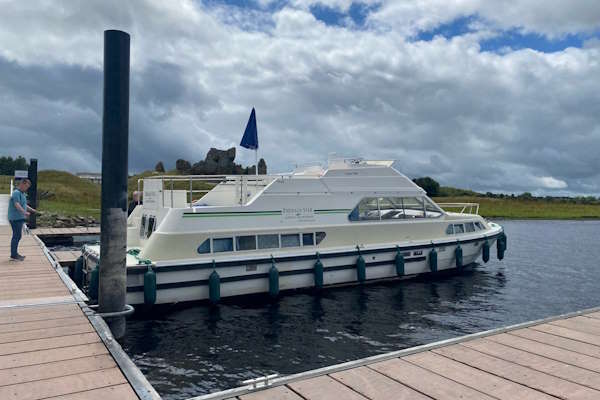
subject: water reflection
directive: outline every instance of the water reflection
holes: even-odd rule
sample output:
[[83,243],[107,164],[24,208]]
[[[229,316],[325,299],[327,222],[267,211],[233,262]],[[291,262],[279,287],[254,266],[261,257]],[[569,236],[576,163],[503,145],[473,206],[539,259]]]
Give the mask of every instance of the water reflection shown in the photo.
[[592,238],[600,235],[600,222],[506,221],[505,225],[509,238],[507,257],[501,262],[493,261],[455,275],[426,279],[331,289],[320,292],[302,292],[286,295],[274,302],[265,297],[250,297],[227,301],[216,307],[205,305],[182,305],[154,309],[148,315],[138,315],[128,323],[128,334],[123,345],[160,393],[167,399],[180,399],[238,385],[241,380],[272,373],[288,374],[510,324],[600,304],[600,293],[595,284],[600,278],[600,271],[596,267],[600,252]]

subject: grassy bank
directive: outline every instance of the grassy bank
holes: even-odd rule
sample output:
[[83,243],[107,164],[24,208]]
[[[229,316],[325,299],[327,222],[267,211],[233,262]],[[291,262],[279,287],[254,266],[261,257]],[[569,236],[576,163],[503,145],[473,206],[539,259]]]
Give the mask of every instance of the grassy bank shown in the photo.
[[539,199],[497,198],[466,196],[458,197],[438,197],[433,199],[440,203],[467,202],[480,203],[479,214],[487,218],[531,219],[595,219],[600,218],[600,205],[596,204],[578,204],[567,201]]
[[[463,191],[457,189],[445,188],[447,194],[457,194],[434,198],[436,202],[442,203],[461,202],[472,202],[480,204],[479,213],[486,218],[538,219],[579,219],[600,218],[600,204],[578,204],[573,201],[553,199],[494,198],[477,196],[475,192]],[[99,219],[100,213],[100,186],[63,171],[40,171],[38,185],[40,197],[39,210],[56,213],[67,216],[79,215]],[[137,189],[137,178],[152,176],[154,172],[146,172],[129,178],[129,194],[131,199],[131,192]],[[11,177],[0,176],[0,193],[7,193]],[[177,189],[189,189],[189,182],[179,182],[173,188]],[[195,182],[194,189],[209,189],[210,185]],[[196,194],[194,198],[198,198],[201,194]]]

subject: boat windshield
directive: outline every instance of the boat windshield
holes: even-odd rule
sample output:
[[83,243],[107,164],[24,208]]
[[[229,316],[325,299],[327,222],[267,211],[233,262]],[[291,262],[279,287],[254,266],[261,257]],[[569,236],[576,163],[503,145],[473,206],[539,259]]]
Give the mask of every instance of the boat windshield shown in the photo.
[[425,197],[364,197],[358,204],[349,215],[349,219],[352,221],[406,219],[427,218],[435,218],[439,217],[444,213],[435,204]]

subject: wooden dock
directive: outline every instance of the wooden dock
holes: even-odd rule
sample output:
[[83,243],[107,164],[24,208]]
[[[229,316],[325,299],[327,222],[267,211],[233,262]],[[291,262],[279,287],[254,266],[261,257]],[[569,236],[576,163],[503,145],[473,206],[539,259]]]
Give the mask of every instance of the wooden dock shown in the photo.
[[92,235],[100,235],[100,226],[89,227],[81,226],[83,227],[63,228],[41,228],[31,229],[31,233],[41,238],[48,236],[69,236]]
[[51,254],[60,265],[65,268],[73,266],[78,258],[82,255],[81,251],[65,250],[67,251],[52,251]]
[[102,319],[91,311],[84,302],[84,296],[64,274],[59,266],[53,264],[41,242],[33,235],[24,235],[19,247],[26,260],[22,262],[9,260],[10,227],[0,225],[0,400],[63,399],[159,399],[159,397],[112,337]]
[[316,370],[271,380],[270,385],[255,389],[251,385],[195,398],[195,400],[219,399],[264,400],[284,399],[291,400],[323,400],[434,399],[438,400],[469,399],[477,400],[496,399],[557,399],[589,400],[600,399],[600,308],[570,314],[493,330],[377,356]]

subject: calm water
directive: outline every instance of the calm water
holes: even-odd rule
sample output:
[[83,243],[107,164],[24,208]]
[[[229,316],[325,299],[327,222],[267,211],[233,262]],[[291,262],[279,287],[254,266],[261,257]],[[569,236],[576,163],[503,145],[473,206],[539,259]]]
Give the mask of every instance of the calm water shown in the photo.
[[495,246],[491,261],[462,274],[434,280],[423,280],[329,290],[318,296],[307,293],[286,294],[276,303],[254,298],[247,298],[213,308],[206,305],[195,305],[161,310],[151,317],[138,317],[128,322],[128,333],[123,346],[164,399],[181,399],[239,385],[241,380],[272,373],[289,374],[515,323],[600,305],[600,222],[503,221],[508,237],[507,257],[501,262],[495,261]]

